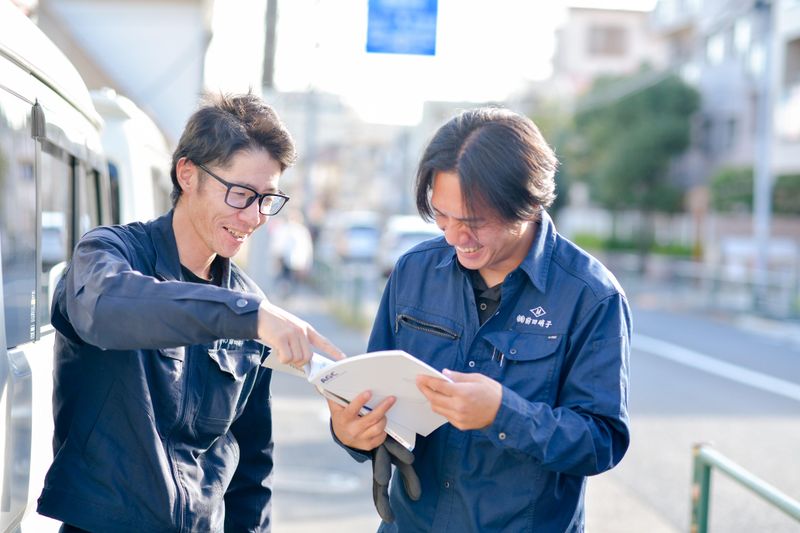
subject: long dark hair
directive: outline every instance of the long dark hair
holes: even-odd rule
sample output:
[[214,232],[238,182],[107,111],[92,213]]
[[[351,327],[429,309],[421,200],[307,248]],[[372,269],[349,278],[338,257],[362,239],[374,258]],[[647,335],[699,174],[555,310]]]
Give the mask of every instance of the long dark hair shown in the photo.
[[427,220],[432,220],[434,216],[430,200],[430,192],[436,172],[456,172],[459,177],[466,211],[473,214],[479,206],[488,208],[505,221],[536,220],[541,208],[548,208],[556,197],[554,176],[558,162],[552,149],[546,142],[535,124],[528,118],[502,108],[484,107],[465,111],[451,119],[437,130],[427,147],[419,163],[416,181],[416,202],[419,213]]

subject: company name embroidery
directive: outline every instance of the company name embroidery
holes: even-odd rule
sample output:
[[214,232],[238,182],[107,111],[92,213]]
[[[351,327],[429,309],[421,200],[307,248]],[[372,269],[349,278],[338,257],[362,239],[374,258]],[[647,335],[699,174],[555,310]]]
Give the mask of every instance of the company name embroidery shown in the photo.
[[519,313],[516,318],[516,322],[520,324],[530,325],[534,325],[545,328],[549,328],[552,324],[551,320],[538,319],[527,317]]

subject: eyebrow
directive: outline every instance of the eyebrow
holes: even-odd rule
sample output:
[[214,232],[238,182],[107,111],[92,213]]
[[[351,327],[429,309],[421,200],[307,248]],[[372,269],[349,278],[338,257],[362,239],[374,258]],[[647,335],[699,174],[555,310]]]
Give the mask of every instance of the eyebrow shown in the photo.
[[261,191],[257,188],[251,185],[227,179],[217,174],[217,176],[232,185],[243,187],[256,192],[260,194],[286,194],[278,188],[274,187],[270,187],[265,191]]
[[227,180],[226,178],[225,182],[226,181],[232,185],[243,187],[248,189],[253,190],[260,194],[276,194],[274,193],[285,194],[280,189],[275,187],[271,187],[266,190],[262,192],[257,188],[251,185],[235,181]]

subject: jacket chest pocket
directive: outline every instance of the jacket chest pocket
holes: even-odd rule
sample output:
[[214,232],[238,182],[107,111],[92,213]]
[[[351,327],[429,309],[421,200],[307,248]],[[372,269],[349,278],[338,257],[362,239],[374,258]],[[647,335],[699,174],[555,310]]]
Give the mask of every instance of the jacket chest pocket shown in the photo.
[[[417,309],[399,309],[395,319],[395,331],[397,342],[397,347],[436,366],[441,366],[432,363],[433,356],[447,364],[448,359],[454,361],[457,354],[458,342],[461,337],[462,329],[460,325],[447,319],[426,313]],[[444,361],[440,356],[445,356]]]
[[491,376],[530,401],[542,401],[552,405],[557,398],[559,373],[562,359],[561,350],[563,335],[557,334],[543,334],[523,333],[512,331],[489,333],[484,337],[492,346],[492,357],[495,362],[496,375]]
[[199,405],[195,423],[195,428],[198,434],[206,433],[220,435],[226,432],[239,413],[255,382],[256,373],[262,359],[263,349],[258,343],[247,341],[240,346],[224,348],[218,343],[208,349],[208,360],[204,367]]

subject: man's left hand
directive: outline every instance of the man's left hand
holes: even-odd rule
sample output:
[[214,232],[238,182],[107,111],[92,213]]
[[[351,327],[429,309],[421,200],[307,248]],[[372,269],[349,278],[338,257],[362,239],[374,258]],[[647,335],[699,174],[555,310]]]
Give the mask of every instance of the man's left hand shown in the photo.
[[417,377],[417,385],[420,390],[430,401],[433,411],[445,417],[452,425],[461,430],[480,429],[489,425],[494,421],[502,400],[502,384],[484,375],[476,373],[461,373],[445,369],[443,373],[454,381],[451,383],[434,377],[421,375]]

